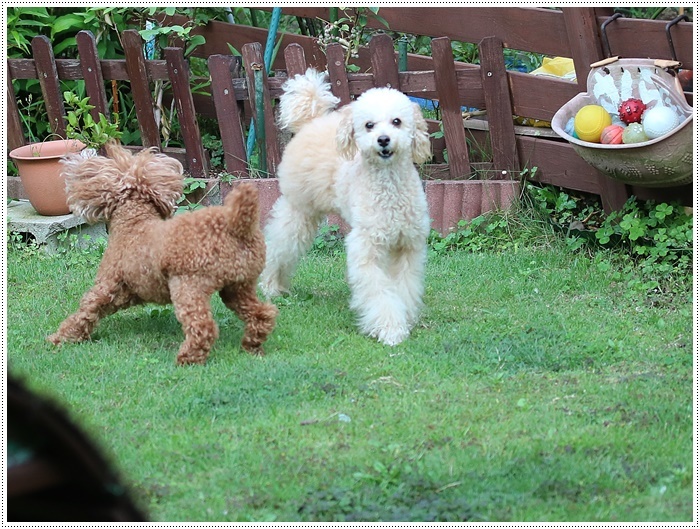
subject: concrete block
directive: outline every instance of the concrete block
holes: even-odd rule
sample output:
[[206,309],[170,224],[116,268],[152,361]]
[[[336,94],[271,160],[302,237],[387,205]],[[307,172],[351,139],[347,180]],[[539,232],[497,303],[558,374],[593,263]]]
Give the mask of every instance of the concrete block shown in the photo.
[[[102,223],[90,225],[81,217],[73,215],[47,216],[39,215],[27,200],[11,201],[7,208],[7,231],[17,233],[28,234],[43,248],[50,253],[55,253],[59,247],[59,234],[66,232],[70,235],[74,234],[78,235],[78,246],[83,246],[100,238],[107,238],[106,224]],[[87,242],[82,236],[87,234],[90,238]]]

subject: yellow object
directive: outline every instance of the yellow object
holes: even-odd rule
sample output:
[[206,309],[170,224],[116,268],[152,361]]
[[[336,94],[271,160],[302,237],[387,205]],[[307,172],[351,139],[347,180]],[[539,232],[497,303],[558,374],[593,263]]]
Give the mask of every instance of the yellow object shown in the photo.
[[550,76],[572,81],[576,81],[576,73],[573,59],[562,57],[555,57],[553,58],[545,57],[541,66],[529,73],[535,75]]
[[579,139],[589,142],[600,143],[600,137],[604,128],[612,124],[612,119],[609,113],[600,105],[585,105],[576,113],[574,121],[574,130]]

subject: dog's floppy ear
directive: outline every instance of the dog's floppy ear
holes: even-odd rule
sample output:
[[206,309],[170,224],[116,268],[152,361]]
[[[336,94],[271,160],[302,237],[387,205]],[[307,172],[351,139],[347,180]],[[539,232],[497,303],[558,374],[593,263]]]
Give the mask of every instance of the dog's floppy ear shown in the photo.
[[347,159],[352,159],[355,155],[357,151],[355,140],[355,133],[353,124],[352,103],[343,107],[339,111],[342,115],[336,134],[337,147],[341,156]]
[[427,123],[423,116],[420,106],[416,103],[413,103],[413,107],[415,127],[412,143],[412,154],[413,160],[416,164],[420,164],[430,159],[432,155]]
[[65,184],[68,206],[73,213],[82,217],[89,223],[109,221],[113,211],[118,203],[118,191],[121,181],[121,172],[116,161],[103,156],[97,156],[86,158],[77,153],[64,157],[61,161],[63,165],[61,172],[65,180]]
[[151,149],[146,149],[135,155],[132,169],[137,181],[137,188],[139,193],[147,198],[157,209],[162,218],[167,218],[172,215],[183,192],[183,168],[181,163],[175,159],[165,154],[155,152]]

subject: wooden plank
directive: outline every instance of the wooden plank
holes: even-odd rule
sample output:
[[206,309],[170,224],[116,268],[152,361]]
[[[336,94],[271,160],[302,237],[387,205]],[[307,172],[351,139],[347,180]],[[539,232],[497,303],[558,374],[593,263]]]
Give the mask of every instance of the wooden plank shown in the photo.
[[146,61],[143,53],[141,37],[136,30],[125,30],[122,34],[122,40],[125,56],[125,62],[138,119],[138,123],[141,134],[142,145],[149,147],[161,147],[159,127],[154,114],[155,105],[150,87]]
[[600,195],[604,210],[607,213],[621,209],[631,195],[631,188],[623,183],[613,179],[605,175],[601,175],[601,186]]
[[515,115],[547,121],[551,121],[556,111],[578,94],[580,90],[577,83],[564,80],[509,71],[508,76],[513,106],[513,111]]
[[239,178],[248,178],[248,166],[246,158],[246,149],[244,136],[242,128],[240,111],[233,87],[232,78],[241,62],[231,55],[214,55],[209,57],[208,64],[212,83],[211,90],[217,114],[217,120],[221,136],[226,169],[229,173]]
[[[388,22],[390,31],[435,37],[447,37],[453,40],[476,43],[487,36],[495,36],[501,39],[507,47],[550,55],[564,55],[568,45],[566,33],[560,11],[553,9],[521,7],[418,7],[401,5],[400,7],[381,7],[378,14]],[[282,13],[307,18],[318,18],[329,20],[327,7],[303,7],[285,6]],[[368,27],[375,29],[386,30],[385,25],[368,16]]]
[[479,42],[479,52],[481,67],[481,76],[486,102],[486,108],[489,118],[492,154],[494,166],[497,171],[502,172],[502,179],[519,179],[520,167],[516,145],[510,93],[504,60],[502,42],[497,37],[488,37]]
[[398,66],[391,37],[387,34],[383,33],[374,36],[370,41],[370,51],[372,68],[372,72],[374,76],[374,83],[375,87],[388,87],[398,89],[399,83]]
[[[262,72],[264,107],[265,136],[266,142],[267,170],[272,175],[276,174],[276,168],[280,160],[280,148],[277,137],[277,129],[272,106],[269,87],[268,78],[265,68],[262,68]],[[248,85],[249,99],[252,108],[255,109],[255,100],[256,96],[254,86],[254,77],[252,73],[258,65],[264,65],[263,59],[262,46],[260,43],[250,43],[243,46],[242,53]]]
[[457,80],[452,57],[450,38],[435,38],[431,44],[435,67],[435,80],[441,105],[444,135],[448,153],[448,160],[452,179],[468,179],[471,172],[468,149],[466,144],[457,84]]
[[[587,88],[587,78],[591,64],[604,58],[603,48],[596,24],[595,8],[589,7],[579,7],[575,8],[565,8],[564,16],[577,75],[578,90],[585,92]],[[601,197],[604,208],[607,212],[621,208],[629,197],[629,188],[624,184],[604,176],[601,181]]]
[[[606,27],[606,31],[612,54],[630,58],[636,57],[658,59],[672,59],[671,50],[668,44],[665,28],[668,21],[660,20],[647,20],[622,17],[617,19]],[[692,22],[681,21],[672,28],[671,35],[678,60],[688,69],[694,69],[695,55],[695,47],[693,43],[694,26]],[[597,16],[597,23],[598,28],[607,20],[607,16]]]
[[636,186],[632,186],[631,190],[632,194],[641,200],[655,200],[659,202],[670,202],[677,201],[686,206],[693,207],[693,202],[694,194],[693,184],[686,184],[688,185],[665,188],[644,188]]
[[587,77],[590,71],[590,65],[605,57],[602,47],[594,7],[571,7],[562,9],[563,13],[571,50],[571,57],[573,58],[577,77],[577,81],[580,92],[585,92],[587,88]]
[[516,140],[519,156],[523,168],[532,169],[536,167],[537,171],[531,180],[594,194],[601,194],[601,186],[604,175],[580,158],[568,142],[552,140],[528,136],[517,136]]
[[[15,79],[37,79],[37,72],[34,59],[9,59],[8,63],[11,75]],[[106,60],[100,60],[103,78],[107,80],[119,80],[128,81],[129,77],[125,61],[114,59]],[[83,74],[79,59],[55,59],[58,78],[62,80],[71,80],[82,79]],[[150,80],[169,80],[166,61],[162,60],[156,60],[145,63]]]
[[87,94],[90,98],[90,104],[96,107],[90,110],[92,117],[97,124],[100,121],[99,114],[103,114],[106,118],[110,117],[107,100],[105,93],[105,86],[95,40],[94,36],[91,31],[83,30],[77,33],[76,38],[81,67],[86,86],[86,90]]
[[348,77],[345,63],[344,50],[340,44],[336,43],[328,45],[326,52],[328,64],[327,65],[332,91],[334,95],[340,99],[339,107],[345,105],[351,102],[351,98],[350,93]]
[[170,79],[183,141],[187,154],[187,166],[192,177],[199,178],[205,177],[207,172],[205,152],[204,151],[189,83],[189,68],[181,48],[168,47],[163,50],[170,74]]
[[8,127],[7,134],[7,149],[9,151],[22,146],[26,144],[23,128],[11,77],[7,76],[7,123]]
[[[243,46],[248,43],[266,43],[268,32],[267,28],[259,28],[211,20],[204,26],[194,27],[190,35],[203,35],[207,41],[195,49],[193,56],[205,58],[211,55],[220,54],[231,54],[229,45],[242,53]],[[307,64],[321,70],[325,68],[325,56],[318,44],[318,38],[310,37],[288,33],[278,32],[277,38],[282,38],[285,44],[296,43],[303,48]],[[270,68],[275,69],[285,69],[285,64],[283,54],[278,54]],[[186,25],[189,20],[185,17],[178,15],[165,19],[171,23]]]
[[305,56],[303,47],[297,43],[291,43],[285,48],[284,53],[287,74],[288,78],[292,78],[296,75],[303,75],[307,68]]
[[49,38],[43,35],[38,35],[33,38],[31,43],[33,56],[35,61],[36,71],[36,76],[39,81],[52,132],[64,138],[66,134],[65,112],[53,50]]

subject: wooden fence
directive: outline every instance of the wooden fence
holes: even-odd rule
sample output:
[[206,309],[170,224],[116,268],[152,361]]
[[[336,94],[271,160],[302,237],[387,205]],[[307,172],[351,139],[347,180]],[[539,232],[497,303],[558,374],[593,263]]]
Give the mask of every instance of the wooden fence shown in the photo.
[[[190,72],[181,48],[165,48],[163,60],[145,60],[141,38],[134,29],[123,32],[124,60],[99,60],[93,35],[84,31],[77,35],[79,59],[55,59],[48,38],[39,36],[32,41],[33,59],[8,59],[8,148],[26,143],[12,86],[12,79],[39,79],[52,128],[57,134],[66,133],[60,80],[85,79],[87,92],[97,112],[108,115],[105,81],[130,81],[144,147],[162,145],[153,111],[152,82],[159,80],[170,81],[185,146],[164,151],[181,159],[193,177],[208,177],[209,169],[196,118],[198,114],[218,119],[228,172],[239,177],[248,177],[244,128],[255,115],[254,77],[241,72],[262,71],[267,168],[273,177],[282,150],[271,106],[288,76],[303,72],[308,65],[328,70],[334,93],[345,103],[372,86],[392,86],[408,94],[439,101],[444,138],[433,140],[436,162],[425,167],[428,179],[457,180],[471,179],[488,186],[502,179],[518,179],[522,169],[538,167],[529,179],[600,195],[607,210],[620,207],[629,195],[692,203],[692,185],[655,189],[627,186],[606,177],[584,162],[567,142],[539,129],[514,126],[513,115],[549,121],[557,110],[584,88],[590,64],[609,55],[671,59],[675,53],[685,69],[693,69],[692,23],[682,21],[668,28],[665,22],[619,18],[608,24],[604,35],[599,28],[611,15],[605,8],[418,8],[380,8],[393,31],[433,36],[432,57],[408,56],[408,71],[400,72],[391,36],[376,35],[358,60],[364,73],[347,73],[342,47],[331,44],[323,55],[314,38],[284,34],[285,51],[276,58],[274,76],[268,77],[263,65],[262,44],[268,35],[264,30],[214,22],[197,31],[205,35],[206,43],[196,52],[207,59],[211,81],[211,97],[195,97],[190,90]],[[579,82],[530,75],[505,69],[503,47],[573,58]],[[481,64],[454,63],[450,40],[478,43]],[[302,17],[318,17],[328,20],[328,8],[285,7],[282,12]],[[485,109],[489,119],[476,128],[462,117],[463,106]],[[468,146],[468,140],[490,145],[494,160],[485,165]],[[18,182],[10,182],[9,196],[22,195]],[[228,43],[242,51],[242,61],[229,54]],[[446,164],[440,155],[445,147],[448,154]],[[440,123],[432,122],[431,130],[438,130]],[[693,93],[685,93],[692,105]]]

